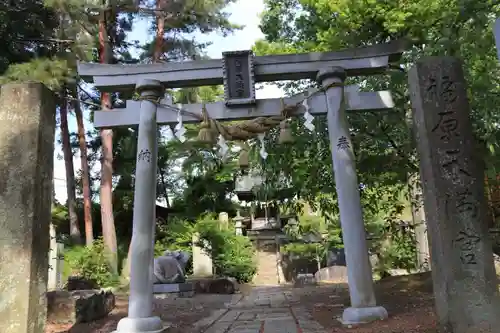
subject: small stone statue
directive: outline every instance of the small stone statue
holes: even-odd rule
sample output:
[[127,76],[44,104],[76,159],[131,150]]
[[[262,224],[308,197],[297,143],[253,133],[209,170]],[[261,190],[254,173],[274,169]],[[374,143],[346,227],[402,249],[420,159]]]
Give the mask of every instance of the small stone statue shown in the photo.
[[185,268],[190,256],[189,254],[183,251],[170,251],[168,250],[163,253],[163,255],[154,259],[154,270],[155,284],[166,284],[181,283],[185,282]]

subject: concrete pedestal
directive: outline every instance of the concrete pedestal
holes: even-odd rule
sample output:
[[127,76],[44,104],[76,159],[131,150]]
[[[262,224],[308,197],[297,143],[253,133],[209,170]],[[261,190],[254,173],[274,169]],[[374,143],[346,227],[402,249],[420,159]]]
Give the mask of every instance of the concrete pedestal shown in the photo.
[[383,320],[388,318],[388,312],[384,307],[380,306],[376,306],[374,307],[358,308],[350,307],[345,309],[342,317],[340,321],[343,325],[349,325],[366,323],[377,320]]
[[163,324],[160,318],[155,316],[156,317],[138,318],[133,318],[127,317],[120,320],[117,326],[117,330],[113,333],[161,333],[165,332],[167,328]]

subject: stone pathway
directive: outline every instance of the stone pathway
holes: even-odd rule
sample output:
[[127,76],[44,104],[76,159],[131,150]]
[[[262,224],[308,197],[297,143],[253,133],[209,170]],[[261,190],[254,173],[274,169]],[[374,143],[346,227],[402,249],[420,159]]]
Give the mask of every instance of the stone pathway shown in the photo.
[[323,327],[313,319],[306,309],[302,307],[298,304],[298,300],[291,291],[280,287],[257,287],[252,290],[249,295],[240,297],[239,301],[227,305],[227,309],[222,309],[213,313],[210,317],[204,319],[195,324],[199,329],[200,332],[207,333],[326,333]]

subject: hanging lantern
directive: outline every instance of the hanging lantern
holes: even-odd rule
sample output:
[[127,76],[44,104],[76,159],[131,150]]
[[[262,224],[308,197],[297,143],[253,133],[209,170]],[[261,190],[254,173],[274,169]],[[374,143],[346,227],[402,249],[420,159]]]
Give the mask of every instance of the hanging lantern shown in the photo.
[[282,144],[291,143],[294,141],[293,138],[292,130],[288,121],[285,118],[280,124],[280,128],[279,143]]

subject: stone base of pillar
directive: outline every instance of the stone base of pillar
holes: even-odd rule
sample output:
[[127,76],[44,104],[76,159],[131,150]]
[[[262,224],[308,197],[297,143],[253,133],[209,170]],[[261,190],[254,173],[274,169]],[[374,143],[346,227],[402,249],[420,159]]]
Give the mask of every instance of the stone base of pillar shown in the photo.
[[168,327],[165,327],[161,319],[155,316],[156,317],[142,318],[129,318],[127,317],[122,319],[118,322],[117,329],[112,333],[164,333]]
[[380,306],[374,306],[376,307],[357,308],[349,307],[344,310],[343,315],[340,321],[343,325],[352,325],[368,323],[373,321],[380,320],[384,320],[388,318],[388,312],[384,307]]

